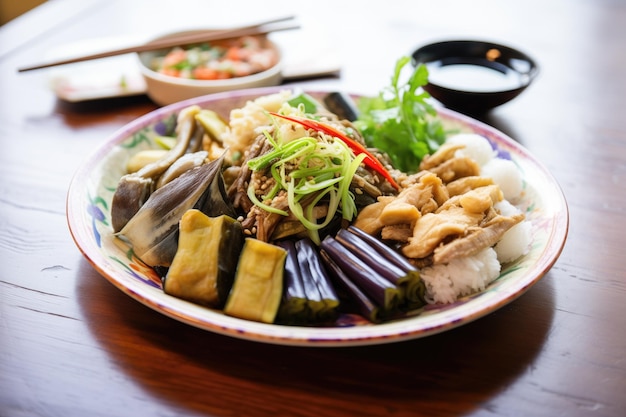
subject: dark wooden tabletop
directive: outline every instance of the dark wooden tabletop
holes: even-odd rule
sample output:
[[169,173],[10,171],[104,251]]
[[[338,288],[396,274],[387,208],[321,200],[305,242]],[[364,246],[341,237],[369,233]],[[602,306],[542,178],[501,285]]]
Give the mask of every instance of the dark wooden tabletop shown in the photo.
[[[626,3],[616,0],[494,1],[337,1],[295,2],[268,0],[264,2],[57,0],[48,2],[0,28],[0,413],[1,417],[45,416],[366,416],[461,415],[516,416],[626,416],[626,118]],[[311,37],[301,45],[300,53],[310,47],[316,61],[328,57],[315,51],[316,41],[327,42],[341,62],[341,76],[299,82],[301,86],[373,93],[387,83],[396,59],[430,40],[480,38],[516,46],[533,56],[542,68],[534,84],[517,98],[480,118],[518,141],[549,169],[564,191],[570,210],[569,236],[559,260],[541,280],[516,301],[472,323],[429,337],[383,345],[339,348],[289,347],[235,339],[194,328],[153,311],[122,293],[96,272],[75,245],[67,228],[65,203],[70,180],[83,161],[117,129],[158,107],[144,96],[76,103],[59,101],[48,85],[51,70],[17,73],[16,68],[43,61],[54,48],[80,40],[127,35],[154,35],[179,28],[226,27],[295,12]]]

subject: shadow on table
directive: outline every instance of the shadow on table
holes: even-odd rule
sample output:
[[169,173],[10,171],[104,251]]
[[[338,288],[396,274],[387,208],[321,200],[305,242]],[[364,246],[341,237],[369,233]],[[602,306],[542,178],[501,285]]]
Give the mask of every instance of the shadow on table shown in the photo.
[[55,104],[54,112],[62,118],[65,125],[74,128],[80,128],[84,126],[94,129],[97,124],[102,124],[113,123],[121,126],[134,120],[158,108],[146,95],[139,95],[138,96],[120,97],[78,102],[71,102],[58,99]]
[[74,102],[58,99],[56,100],[55,111],[59,113],[96,113],[112,111],[119,111],[120,108],[126,108],[138,106],[150,106],[156,108],[157,106],[145,95],[132,95],[134,96],[118,97],[114,97],[102,99],[89,100]]
[[420,339],[390,344],[360,347],[328,348],[289,347],[258,343],[226,337],[192,327],[161,315],[126,296],[94,271],[86,261],[81,261],[78,285],[78,300],[88,326],[102,346],[122,370],[158,402],[165,401],[175,407],[219,415],[287,415],[295,416],[352,414],[366,416],[427,414],[464,414],[476,409],[504,390],[531,367],[549,332],[554,314],[554,290],[549,274],[518,300],[479,320],[440,334]]

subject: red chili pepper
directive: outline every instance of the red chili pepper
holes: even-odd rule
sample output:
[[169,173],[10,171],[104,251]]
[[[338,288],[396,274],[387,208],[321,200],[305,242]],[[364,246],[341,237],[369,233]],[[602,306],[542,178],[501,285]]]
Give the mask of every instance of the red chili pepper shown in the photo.
[[322,132],[341,140],[358,155],[362,153],[366,155],[366,157],[363,161],[366,166],[381,174],[394,188],[398,190],[399,186],[378,159],[373,156],[364,146],[350,138],[342,132],[330,125],[310,119],[296,116],[290,116],[278,114],[270,111],[270,115],[282,118],[301,125],[307,128]]

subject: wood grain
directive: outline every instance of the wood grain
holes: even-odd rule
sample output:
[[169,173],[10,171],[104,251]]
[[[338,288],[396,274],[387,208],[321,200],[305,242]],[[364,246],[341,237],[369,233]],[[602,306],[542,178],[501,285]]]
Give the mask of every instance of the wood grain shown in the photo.
[[[166,1],[95,0],[88,7],[78,0],[51,1],[0,30],[0,200],[0,417],[36,416],[302,416],[592,416],[617,417],[626,414],[626,267],[623,251],[626,246],[626,92],[626,56],[624,52],[626,5],[617,1],[531,1],[518,3],[483,0],[475,2],[375,2],[355,13],[354,2],[319,1],[316,5],[276,0],[238,2],[237,14],[220,2],[194,0]],[[44,57],[47,50],[79,39],[129,33],[159,34],[176,28],[231,27],[275,16],[277,10],[300,17],[304,33],[314,33],[317,40],[329,39],[342,60],[342,77],[298,83],[309,89],[342,89],[357,93],[374,93],[387,82],[396,58],[435,38],[486,38],[519,47],[538,60],[541,70],[538,80],[520,97],[480,118],[520,142],[550,170],[563,189],[570,211],[569,237],[560,257],[548,274],[522,297],[490,315],[456,329],[422,339],[386,345],[351,348],[296,348],[249,342],[202,331],[159,314],[129,298],[99,275],[82,256],[69,235],[65,214],[65,198],[70,180],[82,161],[120,127],[158,107],[144,97],[71,104],[57,101],[47,86],[47,71],[19,74],[16,68]]]

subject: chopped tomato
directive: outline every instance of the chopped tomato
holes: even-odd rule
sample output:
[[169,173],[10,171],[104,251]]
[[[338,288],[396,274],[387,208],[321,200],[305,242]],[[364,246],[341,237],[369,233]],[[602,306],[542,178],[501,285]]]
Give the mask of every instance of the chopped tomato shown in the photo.
[[180,75],[180,71],[174,68],[171,68],[165,67],[161,69],[160,68],[159,73],[170,76],[179,77]]
[[[172,48],[166,55],[155,59],[152,68],[156,71],[167,75],[184,78],[191,78],[199,80],[214,80],[245,76],[269,69],[276,61],[276,55],[271,48],[265,43],[265,39],[254,37],[241,37],[234,41],[218,43],[194,45],[187,48],[179,47]],[[258,55],[270,54],[271,59],[259,59]]]
[[218,79],[225,79],[232,78],[232,74],[230,72],[226,71],[218,71]]
[[225,58],[229,60],[237,61],[242,60],[241,48],[234,46],[233,46],[229,48],[228,49],[225,55]]
[[206,80],[214,80],[219,78],[219,74],[217,70],[212,69],[204,67],[198,67],[193,70],[193,76],[195,79]]
[[163,64],[164,67],[170,67],[175,65],[185,60],[186,58],[186,52],[182,49],[176,48],[172,50],[164,57]]

